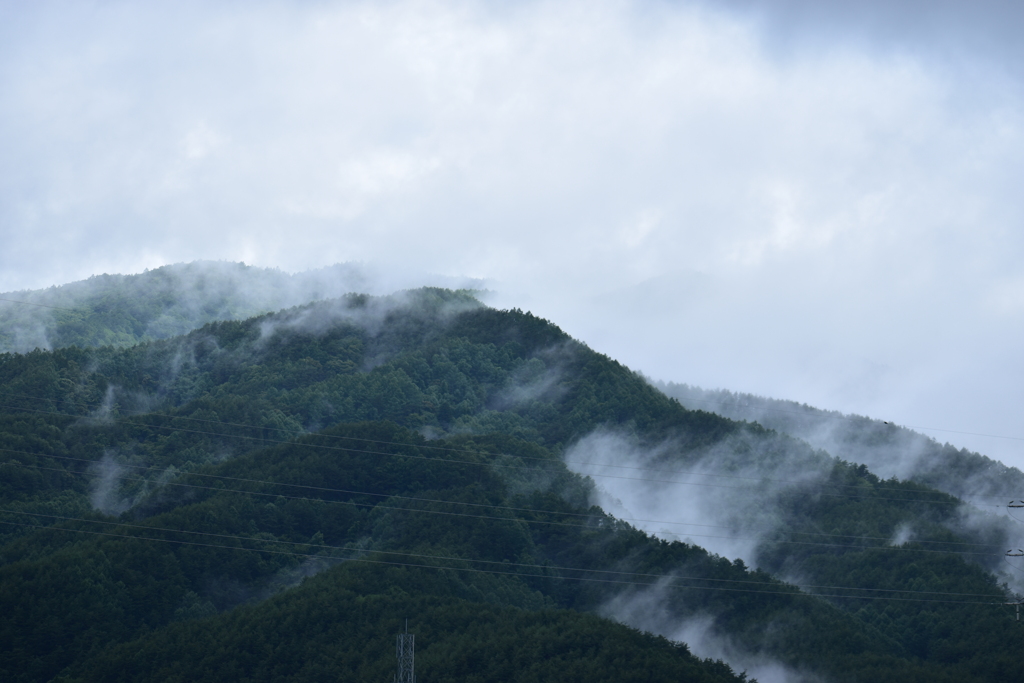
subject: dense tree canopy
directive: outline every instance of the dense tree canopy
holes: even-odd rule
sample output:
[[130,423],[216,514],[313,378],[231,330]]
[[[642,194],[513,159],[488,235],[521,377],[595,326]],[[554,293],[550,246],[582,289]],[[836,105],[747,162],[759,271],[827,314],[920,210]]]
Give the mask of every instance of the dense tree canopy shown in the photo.
[[[760,426],[686,409],[625,368],[529,313],[487,309],[467,293],[428,289],[389,298],[351,296],[245,320],[212,323],[181,337],[123,347],[80,348],[0,355],[0,634],[0,675],[5,680],[368,680],[390,675],[394,634],[405,617],[416,629],[423,680],[734,680],[725,664],[697,659],[686,648],[599,617],[622,600],[647,600],[672,624],[697,620],[746,651],[834,680],[993,680],[1014,674],[1018,634],[1000,604],[1011,598],[988,569],[993,554],[964,552],[965,543],[998,547],[1003,538],[971,535],[957,527],[957,500],[920,484],[889,480]],[[657,539],[591,505],[594,482],[567,469],[564,450],[589,433],[613,429],[659,448],[664,463],[679,467],[714,452],[724,473],[784,462],[818,468],[827,475],[778,487],[770,502],[783,524],[760,541],[758,569],[709,553],[695,544]],[[914,541],[897,547],[886,540],[912,521]],[[799,587],[775,577],[800,577]]]

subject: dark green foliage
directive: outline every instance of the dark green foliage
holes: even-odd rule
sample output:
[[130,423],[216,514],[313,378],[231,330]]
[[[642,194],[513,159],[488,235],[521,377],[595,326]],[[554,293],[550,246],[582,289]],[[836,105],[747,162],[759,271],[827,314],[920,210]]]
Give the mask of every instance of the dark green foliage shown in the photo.
[[424,573],[432,570],[387,569],[379,572],[365,568],[339,567],[259,606],[242,608],[217,618],[179,625],[111,650],[72,668],[57,681],[205,681],[286,679],[296,681],[350,680],[386,680],[394,671],[393,635],[403,629],[407,615],[414,615],[409,625],[417,637],[417,673],[420,680],[439,681],[681,681],[706,683],[743,680],[722,663],[696,659],[682,646],[591,616],[563,610],[525,610],[455,599],[446,594],[443,577]]
[[[991,680],[1012,670],[1015,635],[994,605],[1008,596],[981,564],[957,555],[956,509],[919,501],[956,501],[920,485],[887,480],[762,428],[683,408],[631,372],[526,312],[489,310],[465,293],[428,289],[386,299],[352,296],[246,320],[213,323],[182,337],[133,346],[0,355],[0,521],[4,521],[0,571],[0,677],[10,681],[107,680],[375,679],[388,675],[391,639],[405,615],[416,623],[423,675],[436,680],[730,680],[733,674],[722,664],[695,660],[685,649],[584,613],[633,600],[652,604],[670,625],[699,618],[743,650],[837,680]],[[715,452],[724,471],[789,463],[826,469],[827,478],[782,490],[774,503],[786,522],[761,548],[758,572],[687,543],[660,541],[590,506],[593,483],[566,470],[563,448],[597,429],[616,429],[646,444],[672,443],[658,464],[675,466]],[[851,590],[818,598],[773,578],[773,574],[808,577],[812,585],[973,594],[976,605],[867,600]],[[909,520],[933,554],[897,553],[855,540],[801,545],[811,534],[887,538]]]

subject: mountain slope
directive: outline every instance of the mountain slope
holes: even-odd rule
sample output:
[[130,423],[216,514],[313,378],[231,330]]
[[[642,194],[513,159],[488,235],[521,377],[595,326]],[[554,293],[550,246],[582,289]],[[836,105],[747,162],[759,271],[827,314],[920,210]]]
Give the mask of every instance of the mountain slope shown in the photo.
[[378,573],[365,570],[331,571],[259,606],[245,607],[215,618],[183,623],[112,649],[78,665],[56,681],[128,681],[183,680],[204,681],[284,679],[298,681],[349,680],[385,680],[394,670],[393,640],[408,615],[415,615],[409,626],[417,636],[416,669],[421,681],[635,681],[672,680],[711,683],[741,681],[722,663],[697,660],[682,646],[583,614],[565,610],[527,610],[451,598],[406,570],[394,568]]
[[1020,499],[1024,490],[1024,472],[977,453],[938,443],[935,439],[885,421],[819,409],[799,403],[719,390],[711,391],[680,384],[654,382],[655,386],[688,407],[709,411],[737,420],[755,422],[782,433],[788,434],[845,460],[865,465],[880,476],[913,480],[980,504],[1007,502]]
[[[956,499],[918,484],[886,480],[771,430],[684,408],[631,372],[526,312],[489,310],[467,294],[429,289],[386,298],[351,296],[236,322],[213,323],[184,336],[126,348],[70,349],[0,356],[0,423],[4,543],[0,550],[0,605],[8,619],[0,662],[10,680],[47,680],[66,667],[82,676],[130,656],[117,643],[169,649],[183,631],[173,623],[223,611],[222,625],[242,602],[258,601],[303,575],[349,560],[323,574],[339,580],[365,560],[446,566],[406,568],[416,576],[441,572],[448,580],[439,598],[529,610],[557,608],[597,612],[672,636],[699,622],[709,637],[728,639],[743,653],[838,680],[990,680],[1013,672],[1017,647],[1001,604],[1010,598],[989,569],[1000,531],[966,532]],[[648,501],[686,489],[690,515],[610,517],[592,505],[623,483]],[[722,541],[747,543],[748,563],[768,570],[757,572],[698,547]],[[638,529],[652,524],[689,524],[688,542],[661,540]],[[239,660],[252,641],[239,637]]]

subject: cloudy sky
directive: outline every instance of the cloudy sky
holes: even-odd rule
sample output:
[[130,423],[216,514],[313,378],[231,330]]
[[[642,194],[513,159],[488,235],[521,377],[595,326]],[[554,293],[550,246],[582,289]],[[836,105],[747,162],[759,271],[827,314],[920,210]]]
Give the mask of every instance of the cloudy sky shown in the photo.
[[103,272],[127,272],[196,258],[238,260],[294,271],[344,261],[488,279],[496,293],[493,304],[533,309],[592,346],[655,378],[764,394],[951,432],[921,431],[1023,465],[1024,440],[954,433],[1024,437],[1024,353],[1024,52],[1017,35],[1024,13],[1011,3],[743,1],[423,2],[0,2],[0,291],[45,287]]

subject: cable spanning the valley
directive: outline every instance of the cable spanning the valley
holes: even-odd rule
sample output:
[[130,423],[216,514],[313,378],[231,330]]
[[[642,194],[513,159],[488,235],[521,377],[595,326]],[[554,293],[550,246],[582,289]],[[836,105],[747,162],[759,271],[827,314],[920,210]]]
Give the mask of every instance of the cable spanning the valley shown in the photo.
[[[630,465],[606,464],[597,464],[587,461],[563,459],[567,465],[595,466],[625,470],[646,471],[676,475],[687,475],[785,484],[800,483],[792,480],[718,473],[698,472],[686,470]],[[345,439],[385,445],[409,446],[446,452],[465,453],[495,457],[514,457],[521,460],[550,461],[544,458],[496,453],[478,449],[468,449],[434,445],[427,442],[421,443],[398,442],[314,433],[306,433],[334,439]],[[264,426],[158,413],[149,413],[149,415],[165,417],[171,419],[242,428],[246,429],[293,433],[280,427]],[[6,396],[47,402],[64,403],[90,409],[102,409],[102,403],[80,402],[4,392],[0,392],[0,396]],[[131,425],[140,425],[122,418],[108,418],[115,422]],[[58,415],[64,415],[72,417],[83,417],[54,411],[37,411]],[[0,405],[1,407],[19,410],[35,410],[14,406]],[[875,487],[879,490],[904,490],[891,487]],[[854,485],[846,485],[836,484],[840,488],[859,488]],[[158,428],[168,428],[161,425],[143,425]],[[273,443],[292,443],[288,440],[280,440]],[[612,478],[615,475],[590,475]],[[203,434],[218,434],[220,433],[192,432]],[[938,491],[939,495],[948,495]],[[950,501],[939,501],[946,504]],[[238,435],[224,435],[229,437]]]
[[[786,584],[769,581],[749,581],[484,560],[243,536],[0,508],[0,513],[54,520],[49,526],[0,519],[3,524],[55,533],[71,533],[315,559],[330,562],[352,562],[534,578],[597,582],[638,587],[667,587],[683,590],[709,590],[801,596],[796,588],[833,593],[811,593],[813,597],[970,605],[993,605],[1003,598],[988,594],[821,585]],[[289,429],[150,412],[135,419],[110,418],[110,422],[143,429],[250,441],[262,446],[286,446],[421,460],[434,465],[453,464],[550,473],[555,467],[530,467],[508,461],[639,471],[659,475],[715,478],[751,482],[747,487],[583,472],[583,476],[748,491],[759,483],[807,485],[808,481],[555,459],[475,449],[327,434],[297,433]],[[387,502],[374,503],[285,494],[177,481],[157,482],[158,486],[342,505],[401,512],[584,528],[617,521],[725,529],[734,527],[689,522],[612,517],[600,512],[594,514],[486,504],[325,487],[184,471],[183,478],[203,477],[245,485],[303,489],[320,493],[379,498]],[[992,557],[992,552],[953,551],[946,547],[995,548],[990,544],[953,541],[914,541],[919,545],[934,544],[944,549],[789,540],[770,540],[766,543],[872,550],[891,550]],[[149,423],[160,419],[270,432],[288,437],[277,439]],[[863,486],[823,482],[830,489],[885,491],[950,497],[940,492],[914,491],[888,486]],[[387,504],[396,501],[418,504],[464,506],[496,514],[446,511]],[[890,538],[791,531],[792,536],[890,542]],[[446,454],[466,454],[489,461],[390,452],[387,447],[431,450]],[[97,463],[91,459],[1,448],[0,451],[82,463]],[[3,393],[7,397],[99,408],[103,405]],[[98,472],[19,464],[24,467],[94,478]],[[869,500],[956,505],[961,501],[873,497]],[[578,519],[574,522],[501,516],[500,512],[536,514]],[[80,419],[84,416],[17,406],[0,406],[12,410]],[[727,535],[685,534],[697,538],[760,541],[764,538]],[[160,477],[176,472],[137,465],[117,465]],[[773,586],[775,590],[715,585],[688,585],[684,582],[722,583]],[[148,484],[155,483],[151,476],[125,476],[118,479]],[[817,495],[860,500],[868,496],[821,492]],[[180,534],[209,541],[160,538],[157,534]],[[112,532],[70,527],[66,525],[105,525]],[[437,562],[473,564],[486,567],[438,566]],[[987,598],[983,601],[938,599],[944,597]],[[581,576],[553,576],[549,572],[573,572]],[[366,444],[366,449],[338,445],[355,442]],[[524,573],[489,567],[520,567]],[[297,551],[314,545],[317,552]],[[402,558],[421,562],[389,560],[384,558]],[[272,547],[243,547],[249,543]]]
[[[352,557],[332,557],[317,553],[305,553],[265,548],[248,548],[228,545],[79,529],[3,521],[4,524],[41,529],[56,533],[66,532],[203,547],[340,561],[357,561],[379,564],[515,576],[522,578],[536,578],[596,582],[635,586],[664,587],[686,590],[705,590],[846,599],[886,600],[905,602],[988,605],[1001,604],[1002,597],[977,593],[967,593],[813,585],[788,584],[780,582],[719,579],[671,574],[659,574],[500,561],[478,560],[446,556],[338,546],[317,545],[324,550],[357,554]],[[132,524],[0,509],[0,512],[31,515],[66,521],[102,524],[117,528],[176,533],[198,536],[251,542],[310,547],[310,543],[273,540]],[[364,557],[370,553],[379,555],[519,567],[552,571],[565,571],[650,579],[645,581],[601,578],[597,576],[563,576],[544,573],[529,573],[379,560]],[[881,592],[962,597],[988,597],[986,601],[949,600],[883,595],[800,593],[791,588],[808,588],[839,591]],[[778,586],[779,590],[764,590],[716,586],[678,585],[677,581],[697,581]]]
[[[560,521],[503,517],[495,515],[475,514],[405,507],[378,503],[368,503],[351,500],[345,501],[277,493],[192,484],[178,481],[168,481],[158,485],[209,491],[216,493],[233,493],[277,499],[295,500],[415,513],[507,521],[518,521],[529,524],[581,528],[594,528],[592,523],[584,524]],[[604,519],[732,529],[727,526],[626,518],[540,509],[493,505],[342,489],[338,489],[199,473],[189,475],[256,484],[296,488],[424,503],[444,504],[518,512],[525,512],[599,520]],[[997,553],[991,552],[922,548],[886,545],[857,545],[850,543],[827,543],[826,542],[772,539],[769,544],[831,547],[835,548],[949,554],[990,557]],[[821,536],[854,540],[876,540],[888,542],[889,538],[793,531],[791,533],[804,536]],[[686,532],[685,537],[750,541],[765,541],[761,537],[703,534]],[[995,549],[998,545],[950,541],[914,541],[916,543],[958,547],[965,546]],[[21,465],[35,469],[84,476],[100,476],[90,472],[72,472],[59,468],[49,468],[38,465]],[[152,483],[150,478],[125,476],[123,480]],[[87,462],[92,461],[64,456],[49,456],[57,458]],[[30,455],[41,455],[1,448],[0,452],[15,452]],[[142,466],[126,466],[139,469],[149,469]]]
[[[697,472],[648,467],[591,463],[586,461],[563,460],[564,464],[591,467],[607,467],[669,474],[711,477],[777,484],[806,485],[807,481],[754,477],[740,475]],[[425,443],[393,442],[358,437],[305,433],[297,436],[350,440],[383,445],[390,445],[474,454],[485,456],[551,463],[551,459],[502,453],[491,453],[486,451],[435,446]],[[449,458],[439,459],[401,453],[309,443],[301,443],[304,447],[416,459],[519,470],[544,470],[535,467]],[[288,440],[188,429],[170,425],[157,425],[120,418],[107,418],[112,422],[124,425],[232,439],[254,441],[268,445],[283,445],[300,443],[294,439]],[[700,482],[642,478],[592,472],[579,472],[587,476],[632,481],[744,490],[744,487]],[[958,506],[967,502],[979,507],[1003,508],[1005,504],[982,503],[978,501],[962,501],[940,491],[927,491],[925,495],[939,495],[953,500],[931,500],[923,498],[873,498],[878,500]],[[148,416],[157,416],[172,420],[185,420],[265,431],[290,432],[286,429],[195,418],[148,413]],[[54,411],[29,408],[21,406],[0,405],[0,408],[79,419],[84,416]],[[859,499],[863,496],[834,493],[818,493],[822,496]],[[862,490],[858,485],[828,484],[832,487]],[[906,493],[903,489],[880,486],[875,490],[896,490]],[[43,397],[23,396],[33,400],[54,401]],[[99,407],[101,405],[69,402],[77,405]]]
[[71,311],[75,311],[75,309],[42,304],[24,301],[7,299],[8,298],[0,298],[0,301],[45,308],[58,310]]

